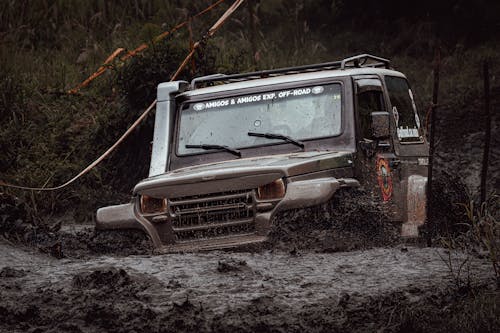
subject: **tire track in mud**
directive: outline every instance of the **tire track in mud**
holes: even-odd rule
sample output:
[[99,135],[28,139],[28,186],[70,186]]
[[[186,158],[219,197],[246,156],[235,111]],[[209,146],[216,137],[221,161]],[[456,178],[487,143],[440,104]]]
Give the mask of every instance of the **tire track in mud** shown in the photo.
[[[220,252],[132,256],[126,257],[101,256],[88,259],[66,259],[58,260],[0,242],[0,272],[6,272],[0,281],[0,330],[26,330],[38,327],[43,331],[95,332],[105,330],[127,332],[133,329],[151,331],[246,331],[259,330],[298,331],[309,328],[349,328],[369,322],[381,311],[385,311],[383,319],[387,320],[389,306],[417,303],[442,292],[449,286],[449,269],[441,258],[447,256],[444,249],[411,247],[385,248],[340,253],[316,253],[306,252],[296,255],[280,252],[242,253]],[[471,263],[472,280],[480,285],[491,278],[489,265],[485,261],[474,259]],[[457,264],[465,258],[461,255],[455,254]],[[346,321],[347,316],[358,323]]]

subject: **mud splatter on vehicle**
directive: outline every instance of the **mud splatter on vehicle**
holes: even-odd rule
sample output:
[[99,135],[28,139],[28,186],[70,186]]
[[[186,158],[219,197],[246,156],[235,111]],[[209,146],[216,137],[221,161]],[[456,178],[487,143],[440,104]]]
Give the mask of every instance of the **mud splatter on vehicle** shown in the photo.
[[[169,252],[228,248],[294,237],[282,233],[299,231],[304,221],[299,210],[314,207],[309,213],[327,207],[347,211],[340,199],[345,191],[360,187],[362,191],[353,194],[367,193],[369,197],[359,196],[357,201],[366,213],[362,222],[356,219],[342,222],[339,213],[335,224],[328,217],[315,233],[323,233],[322,242],[332,242],[336,235],[324,234],[324,228],[344,232],[338,239],[352,244],[354,237],[346,240],[349,229],[360,223],[366,236],[374,228],[379,231],[380,218],[371,216],[378,211],[395,226],[382,228],[387,230],[399,229],[397,233],[404,237],[418,237],[418,228],[425,222],[428,148],[412,92],[404,74],[392,69],[389,60],[365,54],[335,62],[241,74],[227,75],[218,74],[194,79],[191,83],[180,81],[159,84],[154,135],[149,177],[136,184],[131,203],[98,209],[96,228],[103,230],[134,228],[146,231],[156,249]],[[307,248],[315,240],[301,240]],[[368,202],[377,203],[376,207],[368,208]],[[273,230],[273,221],[281,221]],[[357,202],[352,200],[347,205],[355,206]]]

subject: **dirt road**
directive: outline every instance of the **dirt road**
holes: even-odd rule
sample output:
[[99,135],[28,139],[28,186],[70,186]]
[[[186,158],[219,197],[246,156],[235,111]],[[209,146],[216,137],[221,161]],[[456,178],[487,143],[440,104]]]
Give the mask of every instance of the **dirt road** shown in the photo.
[[[340,330],[371,331],[382,328],[386,331],[401,330],[400,317],[395,327],[396,316],[421,303],[441,304],[450,285],[449,270],[443,258],[448,257],[444,249],[408,247],[378,248],[369,250],[340,253],[315,253],[307,252],[294,254],[268,251],[257,253],[216,252],[189,254],[142,255],[122,257],[102,256],[85,259],[56,259],[0,241],[0,330],[7,332],[100,332],[239,331],[333,331]],[[474,285],[485,284],[491,278],[490,269],[487,262],[473,258],[470,268]],[[457,263],[462,262],[464,255],[452,254]]]

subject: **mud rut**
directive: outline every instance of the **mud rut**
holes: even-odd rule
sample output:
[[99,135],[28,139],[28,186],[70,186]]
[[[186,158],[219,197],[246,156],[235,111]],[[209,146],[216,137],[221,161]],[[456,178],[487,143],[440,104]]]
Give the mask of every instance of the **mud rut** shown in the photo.
[[[448,255],[444,249],[399,246],[358,251],[329,253],[265,250],[258,252],[220,252],[150,255],[116,256],[102,255],[85,258],[56,259],[27,248],[15,246],[2,239],[0,246],[0,332],[116,332],[145,331],[158,332],[181,331],[250,331],[372,331],[381,327],[388,331],[401,330],[400,325],[390,326],[395,311],[432,302],[440,306],[450,284],[448,267],[442,259]],[[491,277],[488,263],[474,258],[471,265],[472,279],[476,285],[485,284]],[[458,264],[463,258],[459,253],[453,256]]]
[[[360,193],[349,192],[320,208],[286,213],[278,218],[267,245],[235,251],[218,251],[205,253],[153,254],[149,241],[141,232],[95,233],[91,228],[50,226],[23,215],[23,208],[5,200],[1,228],[4,238],[0,237],[0,332],[288,332],[405,331],[404,318],[407,313],[425,308],[427,312],[440,311],[450,303],[450,276],[444,249],[409,246],[400,243],[397,227],[387,222],[385,216],[370,198],[360,201]],[[471,280],[475,286],[487,285],[492,276],[488,261],[471,258]],[[453,253],[454,266],[458,267],[465,257],[459,253]]]

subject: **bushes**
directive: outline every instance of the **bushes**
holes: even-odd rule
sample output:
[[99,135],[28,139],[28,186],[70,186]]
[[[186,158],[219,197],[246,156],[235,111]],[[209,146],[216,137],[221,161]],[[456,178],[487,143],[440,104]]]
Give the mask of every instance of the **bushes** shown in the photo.
[[[161,31],[167,30],[188,15],[204,8],[214,1],[206,0],[187,4],[181,1],[120,1],[112,3],[93,0],[83,3],[72,1],[47,1],[29,6],[26,1],[7,1],[1,14],[0,27],[4,31],[0,53],[0,119],[3,125],[0,129],[0,144],[3,154],[0,164],[1,179],[21,184],[50,186],[62,183],[85,167],[113,143],[155,97],[157,83],[168,80],[189,50],[187,30],[182,30],[127,63],[115,62],[115,67],[76,96],[66,96],[61,92],[74,86],[98,67],[110,52],[119,46],[131,49]],[[428,101],[432,84],[430,73],[432,25],[428,23],[413,23],[408,17],[386,25],[388,29],[366,31],[366,26],[344,22],[349,13],[346,2],[329,0],[309,0],[288,5],[285,0],[253,1],[256,16],[253,28],[250,23],[248,7],[243,6],[207,44],[206,48],[197,55],[194,66],[190,65],[180,78],[188,80],[195,76],[219,72],[232,73],[333,60],[359,52],[371,52],[395,59],[393,64],[408,74],[422,100]],[[76,207],[81,218],[90,218],[97,206],[126,200],[134,183],[147,174],[154,117],[149,117],[111,157],[70,188],[53,194],[35,193],[37,208],[48,213],[63,213],[69,207]],[[465,65],[486,55],[496,55],[497,42],[486,43],[480,50],[462,50],[450,43],[443,52],[443,101],[450,104],[449,109],[462,110],[472,94],[477,94],[476,73]],[[197,39],[222,12],[225,5],[193,22],[193,38]],[[83,53],[88,55],[86,62],[75,62]],[[37,19],[42,13],[46,20]],[[19,196],[29,196],[18,191]]]
[[[34,73],[31,81],[26,80],[26,73],[22,73],[22,61],[14,58],[4,59],[5,63],[14,64],[10,70],[19,72],[1,81],[4,94],[0,100],[2,121],[8,124],[0,129],[0,144],[5,157],[0,160],[1,179],[13,183],[31,186],[53,186],[61,184],[82,170],[115,142],[126,130],[149,103],[155,99],[157,84],[168,80],[189,51],[186,40],[183,35],[177,39],[164,41],[149,48],[142,54],[125,63],[117,62],[112,70],[84,90],[81,95],[66,95],[42,86],[39,73]],[[146,177],[149,163],[154,117],[149,116],[112,155],[88,175],[69,187],[55,193],[35,192],[32,199],[30,192],[13,191],[32,204],[39,214],[46,215],[73,213],[79,221],[91,219],[97,207],[127,200],[131,189],[140,179]],[[188,69],[178,78],[189,80],[192,76],[216,72],[213,43],[204,52],[197,54],[192,72]],[[61,86],[60,77],[54,77],[51,86]],[[13,116],[18,114],[19,122]]]
[[[169,81],[186,55],[188,48],[176,41],[166,40],[153,46],[144,53],[135,57],[118,70],[116,83],[127,100],[130,107],[135,109],[146,108],[156,97],[156,88],[159,83]],[[186,74],[178,79],[186,78]]]

